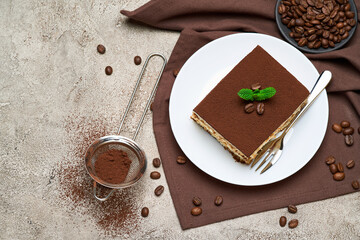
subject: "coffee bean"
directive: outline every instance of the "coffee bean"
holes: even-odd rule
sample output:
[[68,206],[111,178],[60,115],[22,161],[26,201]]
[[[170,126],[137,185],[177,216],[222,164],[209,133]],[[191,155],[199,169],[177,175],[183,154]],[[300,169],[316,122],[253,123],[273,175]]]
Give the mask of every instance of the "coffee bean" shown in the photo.
[[278,8],[279,15],[280,14],[281,14],[285,13],[286,9],[285,5],[284,4],[280,4]]
[[308,42],[307,47],[311,49],[315,47],[314,46],[315,41],[311,41],[313,42]]
[[344,26],[343,22],[340,22],[336,24],[336,27],[339,29],[343,28]]
[[149,214],[149,209],[147,207],[143,207],[145,208],[142,208],[141,212],[141,216],[143,217],[147,217]]
[[343,132],[344,135],[352,135],[354,132],[354,128],[350,127],[348,127],[344,129]]
[[214,199],[214,203],[216,206],[220,206],[223,202],[223,200],[222,196],[216,196],[215,201]]
[[111,75],[113,72],[113,70],[111,66],[107,66],[105,69],[106,76],[107,75]]
[[345,173],[341,172],[338,172],[333,175],[333,179],[337,181],[342,181],[345,177]]
[[315,4],[313,0],[307,0],[308,5],[313,6],[315,6]]
[[286,225],[287,219],[285,216],[281,216],[279,220],[279,223],[281,227],[284,227]]
[[357,180],[353,180],[355,181],[352,181],[352,186],[355,190],[359,189],[360,185],[358,181]]
[[154,171],[150,173],[150,178],[153,179],[158,179],[162,176],[161,175],[159,172],[155,171]]
[[174,69],[173,72],[174,77],[178,77],[177,76],[180,70],[178,69]]
[[[317,35],[315,34],[313,34],[308,37],[308,41],[314,41],[317,37]],[[315,29],[314,30],[315,32]]]
[[342,164],[342,163],[339,162],[337,165],[337,168],[339,172],[344,172],[344,168]]
[[355,19],[351,19],[350,21],[349,19],[349,25],[353,27],[354,26],[356,25],[357,21]]
[[300,34],[303,34],[304,32],[304,28],[300,26],[297,26],[294,28],[295,32],[296,32]]
[[296,213],[297,211],[297,207],[294,205],[289,205],[288,207],[288,211],[291,213]]
[[341,133],[342,131],[342,127],[338,124],[334,124],[333,123],[332,128],[336,133]]
[[329,166],[330,171],[332,174],[336,174],[334,173],[338,172],[337,165],[336,164],[332,164],[330,165]]
[[353,168],[355,165],[355,161],[354,160],[350,160],[346,163],[346,167],[349,169]]
[[164,191],[164,186],[160,185],[157,187],[156,188],[154,191],[154,192],[156,196],[160,196]]
[[345,14],[346,18],[350,19],[354,18],[355,15],[354,12],[350,11],[346,11]]
[[255,83],[251,85],[251,89],[254,90],[260,89],[261,88],[261,84],[259,83]]
[[325,162],[326,162],[327,165],[331,165],[331,164],[335,163],[335,157],[331,156],[328,156]]
[[297,219],[294,219],[290,220],[288,224],[289,228],[296,228],[298,225],[298,220]]
[[103,54],[106,52],[106,49],[104,45],[100,44],[97,46],[97,49],[98,53]]
[[342,39],[346,39],[349,35],[349,34],[346,30],[345,32],[342,36]]
[[330,15],[330,11],[328,7],[326,6],[325,5],[322,9],[323,14],[326,15]]
[[295,20],[295,25],[300,26],[304,26],[305,23],[303,19],[301,18],[299,18]]
[[352,146],[354,142],[353,136],[351,135],[345,135],[345,144],[348,146]]
[[198,216],[202,213],[202,209],[199,207],[194,207],[193,209],[192,207],[191,214],[194,216]]
[[314,47],[315,49],[320,48],[321,44],[321,41],[317,41],[314,43]]
[[192,201],[195,206],[200,206],[202,203],[201,199],[198,197],[194,197]]
[[264,107],[264,103],[260,102],[262,103],[258,103],[257,105],[257,109],[256,107],[257,114],[262,115],[264,112],[265,108]]
[[325,14],[318,14],[318,16],[317,14],[315,18],[318,20],[322,20],[326,17]]
[[302,6],[305,8],[309,7],[308,6],[308,4],[306,0],[300,0],[301,7]]
[[153,161],[153,165],[155,168],[159,168],[161,164],[161,160],[158,158],[154,158]]
[[325,31],[324,30],[322,34],[323,38],[327,38],[325,39],[329,38],[330,35],[330,31],[326,31],[328,30]]
[[255,108],[253,103],[249,103],[245,105],[244,109],[246,113],[252,113],[255,109]]
[[136,65],[140,65],[142,61],[141,57],[139,56],[135,56],[134,58],[134,62]]
[[178,164],[185,164],[186,162],[186,158],[183,156],[178,156],[176,161],[177,161]]
[[298,45],[301,47],[305,46],[307,43],[307,39],[306,38],[302,38],[298,41]]

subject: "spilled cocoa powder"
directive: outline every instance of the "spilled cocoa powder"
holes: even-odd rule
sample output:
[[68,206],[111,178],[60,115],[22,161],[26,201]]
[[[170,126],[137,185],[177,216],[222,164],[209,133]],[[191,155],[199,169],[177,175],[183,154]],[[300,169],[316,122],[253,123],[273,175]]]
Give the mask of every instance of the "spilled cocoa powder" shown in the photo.
[[[117,235],[125,233],[129,234],[133,231],[137,229],[140,221],[139,216],[139,208],[136,204],[136,191],[132,188],[128,188],[116,191],[107,201],[103,202],[96,200],[92,194],[93,181],[85,169],[83,156],[90,144],[98,138],[111,133],[106,127],[110,124],[103,119],[96,119],[81,117],[75,114],[66,118],[65,129],[69,138],[68,143],[71,149],[64,160],[59,165],[59,179],[61,192],[60,196],[70,211],[75,211],[79,212],[83,215],[88,216],[90,220],[95,221],[99,229],[101,229],[108,235]],[[110,190],[97,185],[99,187],[98,196],[105,196]]]

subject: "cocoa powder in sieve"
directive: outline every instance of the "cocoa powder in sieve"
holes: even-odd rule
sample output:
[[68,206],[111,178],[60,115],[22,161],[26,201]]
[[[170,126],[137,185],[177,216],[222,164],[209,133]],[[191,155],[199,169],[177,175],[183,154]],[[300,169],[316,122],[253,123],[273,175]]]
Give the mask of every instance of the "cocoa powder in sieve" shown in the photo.
[[115,184],[123,183],[129,171],[130,166],[132,161],[129,158],[127,153],[121,150],[113,149],[108,150],[108,151],[103,153],[98,156],[95,162],[95,170],[97,177],[108,183]]
[[[85,169],[83,157],[91,143],[100,137],[105,136],[115,128],[117,119],[106,119],[102,117],[83,117],[77,113],[72,113],[65,121],[65,129],[67,133],[68,139],[65,144],[69,145],[69,151],[58,167],[58,173],[60,192],[60,202],[68,211],[72,215],[77,213],[86,216],[91,222],[94,221],[100,231],[108,235],[116,236],[124,234],[130,234],[137,229],[141,220],[139,215],[140,207],[137,202],[139,190],[135,188],[128,188],[117,191],[105,202],[100,202],[94,198],[92,191],[93,181]],[[97,184],[99,196],[105,196],[110,190]]]

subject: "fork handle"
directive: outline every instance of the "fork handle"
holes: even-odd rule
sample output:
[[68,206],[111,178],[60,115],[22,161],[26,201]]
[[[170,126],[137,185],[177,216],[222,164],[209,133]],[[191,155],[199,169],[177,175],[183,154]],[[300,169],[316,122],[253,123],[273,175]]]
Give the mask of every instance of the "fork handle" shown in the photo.
[[330,71],[326,70],[320,74],[320,75],[309,95],[307,99],[307,103],[295,119],[287,128],[284,132],[283,134],[285,134],[290,130],[297,120],[301,117],[304,112],[306,112],[311,105],[320,94],[326,87],[328,85],[332,78],[332,74]]

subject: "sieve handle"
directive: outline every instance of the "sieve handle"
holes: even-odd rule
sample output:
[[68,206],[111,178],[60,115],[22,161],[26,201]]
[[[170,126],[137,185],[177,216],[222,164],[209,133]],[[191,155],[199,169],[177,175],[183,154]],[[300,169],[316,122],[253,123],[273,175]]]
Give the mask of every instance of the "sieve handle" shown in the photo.
[[100,201],[106,201],[112,194],[115,190],[116,189],[112,189],[108,195],[103,198],[98,197],[97,194],[97,189],[96,191],[97,187],[96,189],[97,184],[96,181],[94,181],[93,186],[93,194],[96,199]]
[[161,57],[163,60],[163,64],[156,81],[154,85],[153,89],[149,97],[140,120],[137,127],[136,131],[133,137],[134,142],[136,138],[140,129],[142,123],[145,117],[147,111],[150,105],[152,99],[155,93],[160,79],[164,70],[167,60],[164,55],[163,55],[159,53],[151,53],[147,58],[144,64],[137,81],[129,101],[125,111],[122,117],[120,125],[118,129],[117,135],[119,135],[121,131],[122,126],[127,115],[134,98],[136,92],[138,88],[144,73],[149,61],[152,57],[157,56]]

